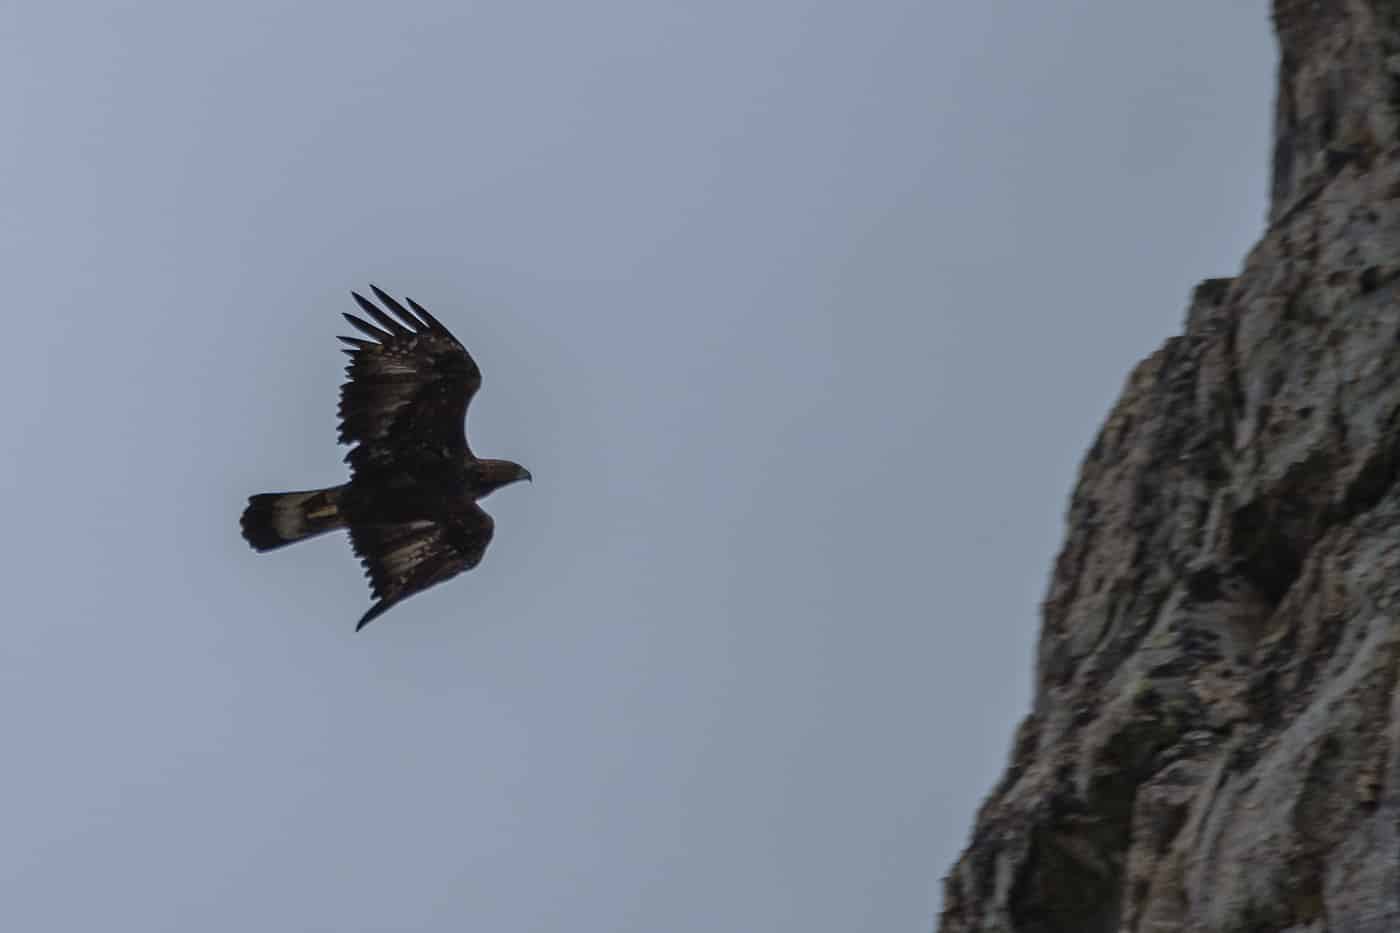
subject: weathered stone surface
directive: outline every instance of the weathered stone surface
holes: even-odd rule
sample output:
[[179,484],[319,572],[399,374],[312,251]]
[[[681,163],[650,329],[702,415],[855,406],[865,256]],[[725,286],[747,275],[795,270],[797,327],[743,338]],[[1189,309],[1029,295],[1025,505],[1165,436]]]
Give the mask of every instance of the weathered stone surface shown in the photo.
[[1182,335],[1137,366],[1084,463],[1067,518],[1068,534],[1044,603],[1034,706],[1018,733],[1007,771],[979,813],[969,847],[947,877],[940,930],[1097,933],[1191,931],[1400,931],[1400,417],[1400,0],[1275,0],[1274,19],[1281,47],[1271,226],[1234,279],[1207,280],[1195,290]]

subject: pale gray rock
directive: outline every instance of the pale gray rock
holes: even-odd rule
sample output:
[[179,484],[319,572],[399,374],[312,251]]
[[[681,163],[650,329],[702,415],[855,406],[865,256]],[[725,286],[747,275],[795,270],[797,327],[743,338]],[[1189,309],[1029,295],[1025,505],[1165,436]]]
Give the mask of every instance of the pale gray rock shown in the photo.
[[1400,932],[1400,456],[1400,0],[1274,0],[1274,22],[1281,48],[1270,226],[1236,278],[1204,281],[1193,294],[1183,333],[1136,367],[1085,460],[1067,517],[1067,536],[1044,601],[1033,708],[1019,729],[1006,773],[979,813],[968,848],[945,880],[944,933],[1165,933],[1189,931]]

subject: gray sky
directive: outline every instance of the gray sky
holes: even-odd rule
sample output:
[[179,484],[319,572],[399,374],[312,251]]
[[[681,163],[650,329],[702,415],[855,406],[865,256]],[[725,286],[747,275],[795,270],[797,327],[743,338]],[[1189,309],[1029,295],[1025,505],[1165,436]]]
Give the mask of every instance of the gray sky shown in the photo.
[[[1131,366],[1176,330],[1195,281],[1235,272],[1264,219],[1274,54],[1265,2],[712,2],[515,2],[7,4],[0,18],[0,96],[11,142],[0,151],[0,251],[6,273],[9,423],[0,438],[7,627],[0,672],[4,733],[0,921],[24,931],[828,931],[929,929],[948,868],[1027,708],[1038,611],[1077,463]],[[352,634],[369,594],[342,535],[256,556],[237,535],[246,494],[342,482],[334,418],[348,290],[372,282],[426,304],[471,347],[487,375],[469,424],[477,452],[524,461],[537,480],[491,498],[498,534],[482,566]]]

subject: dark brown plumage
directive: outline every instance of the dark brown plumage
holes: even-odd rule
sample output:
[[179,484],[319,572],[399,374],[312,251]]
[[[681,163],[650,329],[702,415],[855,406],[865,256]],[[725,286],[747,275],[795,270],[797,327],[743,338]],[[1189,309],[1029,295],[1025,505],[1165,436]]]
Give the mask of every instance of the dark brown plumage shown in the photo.
[[370,286],[384,309],[354,292],[352,296],[371,321],[347,313],[343,317],[370,339],[342,337],[351,359],[340,395],[340,442],[354,445],[346,457],[352,471],[349,483],[328,489],[252,496],[242,518],[243,535],[256,550],[270,550],[332,530],[348,528],[353,549],[365,567],[376,602],[357,624],[358,630],[403,599],[476,566],[491,539],[495,524],[476,502],[501,486],[532,477],[519,463],[474,457],[463,429],[468,405],[481,384],[481,371],[463,345],[424,308],[407,298],[411,311],[377,287]]

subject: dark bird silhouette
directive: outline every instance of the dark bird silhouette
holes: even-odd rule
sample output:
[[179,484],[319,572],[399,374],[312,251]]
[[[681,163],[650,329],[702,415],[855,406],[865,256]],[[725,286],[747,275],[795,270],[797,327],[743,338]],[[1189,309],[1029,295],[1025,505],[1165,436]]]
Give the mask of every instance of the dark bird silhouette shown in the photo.
[[476,566],[492,537],[495,522],[477,503],[496,489],[532,477],[527,469],[512,461],[476,458],[467,442],[464,424],[467,408],[482,381],[480,369],[462,344],[426,309],[407,298],[411,311],[374,285],[371,289],[387,311],[353,291],[354,300],[373,323],[348,313],[343,317],[370,339],[342,336],[350,361],[340,395],[340,442],[354,445],[346,457],[352,478],[344,485],[318,490],[252,495],[241,519],[243,535],[255,550],[267,551],[337,529],[348,528],[352,547],[364,566],[376,601],[359,621],[357,631],[403,599]]

